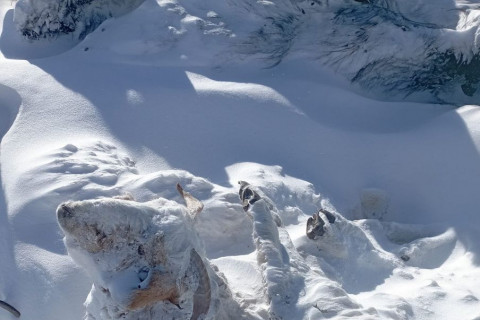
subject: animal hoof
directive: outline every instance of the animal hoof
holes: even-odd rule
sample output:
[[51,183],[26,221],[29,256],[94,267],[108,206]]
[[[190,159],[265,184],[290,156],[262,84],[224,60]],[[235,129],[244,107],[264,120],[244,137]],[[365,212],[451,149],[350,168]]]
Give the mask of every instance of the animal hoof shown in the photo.
[[319,212],[322,212],[326,217],[329,223],[332,224],[335,222],[336,218],[334,214],[324,209],[320,209]]
[[324,227],[325,223],[321,217],[320,217],[318,212],[314,214],[313,215],[313,216],[308,219],[307,223],[306,234],[308,238],[314,240],[318,237],[324,235],[325,231]]
[[242,204],[244,211],[248,211],[249,207],[255,203],[257,201],[261,199],[261,198],[258,194],[258,193],[251,189],[250,185],[247,182],[243,181],[239,181],[240,186],[239,195],[240,198],[242,202]]

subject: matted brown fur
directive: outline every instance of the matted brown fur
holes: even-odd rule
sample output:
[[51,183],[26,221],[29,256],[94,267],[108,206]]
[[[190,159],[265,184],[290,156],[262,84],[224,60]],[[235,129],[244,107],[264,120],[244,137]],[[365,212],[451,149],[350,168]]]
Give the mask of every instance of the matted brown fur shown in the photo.
[[131,303],[128,305],[128,309],[135,310],[143,308],[147,306],[153,305],[159,301],[167,300],[175,304],[178,304],[178,300],[181,295],[174,279],[171,274],[162,274],[157,271],[152,275],[152,279],[148,287],[144,289],[135,290],[132,295]]

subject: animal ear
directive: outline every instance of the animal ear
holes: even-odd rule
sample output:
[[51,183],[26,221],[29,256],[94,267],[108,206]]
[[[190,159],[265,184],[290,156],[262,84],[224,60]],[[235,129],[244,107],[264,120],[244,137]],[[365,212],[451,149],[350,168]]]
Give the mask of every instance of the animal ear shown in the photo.
[[197,320],[202,315],[206,316],[208,312],[210,306],[211,298],[211,291],[210,280],[208,272],[202,259],[199,255],[195,250],[196,249],[191,249],[190,260],[190,268],[197,271],[196,272],[199,276],[199,283],[197,288],[193,296],[193,311],[190,320]]
[[203,210],[204,206],[202,202],[194,197],[189,193],[185,191],[179,183],[177,183],[176,187],[178,191],[184,200],[186,204],[187,209],[191,217],[194,218]]

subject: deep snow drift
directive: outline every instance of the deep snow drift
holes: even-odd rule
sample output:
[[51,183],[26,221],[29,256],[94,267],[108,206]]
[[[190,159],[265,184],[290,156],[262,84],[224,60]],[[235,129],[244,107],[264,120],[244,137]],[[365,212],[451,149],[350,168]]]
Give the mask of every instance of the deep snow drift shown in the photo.
[[[223,273],[236,301],[245,311],[260,318],[307,319],[476,319],[480,317],[479,217],[480,161],[479,108],[461,101],[477,101],[476,82],[478,14],[472,3],[443,1],[435,7],[424,1],[391,2],[322,2],[160,1],[148,0],[129,13],[104,21],[81,41],[76,33],[36,41],[23,39],[13,20],[15,3],[1,1],[0,74],[0,154],[1,176],[0,209],[0,299],[20,309],[23,319],[81,319],[85,313],[84,303],[93,281],[67,254],[54,210],[64,201],[116,196],[129,192],[141,203],[161,197],[183,203],[174,186],[179,182],[206,205],[196,227],[205,247],[205,257]],[[354,93],[355,83],[363,84],[362,94],[378,97],[378,92],[391,92],[390,99],[403,100],[405,86],[424,63],[427,71],[449,81],[424,89],[423,75],[409,100],[454,101],[456,106],[373,100]],[[325,222],[325,235],[313,240],[305,236],[307,220],[321,207],[335,214],[335,223]],[[255,205],[245,214],[238,196],[238,180],[248,181],[271,205]],[[358,44],[357,37],[369,52],[355,51],[361,58],[334,60],[320,51],[349,43]],[[269,259],[261,260],[256,243],[270,243]],[[438,66],[423,54],[430,49],[446,59]],[[393,79],[400,82],[393,93],[385,81]],[[408,70],[402,72],[403,55],[408,55]],[[351,32],[364,22],[363,36]],[[450,57],[452,47],[459,51],[458,61]],[[283,21],[285,12],[295,12],[291,20]],[[0,308],[0,318],[14,319]],[[392,66],[387,73],[380,72],[386,63]],[[354,9],[339,15],[339,10],[349,6]],[[258,232],[264,225],[269,233]]]
[[[480,11],[476,6],[451,0],[441,0],[431,4],[422,0],[279,0],[275,1],[225,0],[192,1],[148,0],[132,14],[126,30],[115,27],[114,33],[122,35],[112,47],[125,53],[158,57],[161,52],[180,45],[193,50],[183,56],[199,58],[198,49],[208,46],[208,65],[238,64],[238,60],[262,59],[264,66],[272,66],[293,58],[307,59],[312,63],[327,65],[351,81],[365,93],[391,100],[408,100],[460,104],[477,102],[480,97],[480,75]],[[69,33],[73,39],[82,39],[109,17],[119,16],[134,9],[143,1],[107,0],[98,1],[86,0],[18,0],[15,12],[15,20],[18,31],[31,39],[60,37]],[[142,29],[142,39],[137,38],[131,27]],[[112,37],[112,33],[107,31],[105,37]]]

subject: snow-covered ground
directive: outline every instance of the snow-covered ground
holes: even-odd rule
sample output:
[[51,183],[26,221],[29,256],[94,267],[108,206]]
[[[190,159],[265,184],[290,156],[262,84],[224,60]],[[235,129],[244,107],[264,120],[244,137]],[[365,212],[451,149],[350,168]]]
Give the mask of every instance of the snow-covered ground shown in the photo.
[[[404,102],[397,94],[388,102],[367,97],[377,93],[350,83],[349,73],[357,67],[336,65],[314,55],[311,50],[326,40],[305,37],[312,29],[291,33],[297,40],[290,53],[269,52],[257,38],[249,38],[248,34],[262,23],[262,12],[246,14],[240,1],[165,1],[147,0],[131,12],[105,21],[81,41],[76,34],[34,41],[23,39],[13,23],[15,1],[0,0],[0,169],[0,299],[17,307],[25,320],[81,319],[86,311],[83,305],[92,282],[66,253],[54,211],[60,202],[131,193],[141,203],[159,197],[180,201],[175,189],[177,181],[206,205],[197,225],[209,259],[224,273],[237,300],[247,310],[266,320],[273,314],[284,319],[480,319],[480,196],[480,109],[473,105],[462,105],[461,101],[478,101],[478,92],[460,98],[462,90],[449,87],[432,98],[413,94]],[[289,256],[281,298],[269,300],[265,294],[270,285],[256,256],[250,218],[243,212],[238,195],[238,180],[249,181],[273,201],[282,220],[279,239]],[[410,23],[420,17],[427,23],[442,22],[441,34],[452,40],[444,46],[460,44],[478,60],[479,16],[476,1],[443,1],[433,8],[421,0],[413,1],[418,7],[398,8]],[[306,220],[321,207],[337,213],[338,219],[319,240],[310,240],[305,236]],[[315,0],[304,2],[291,0],[299,11],[325,3]],[[472,81],[480,73],[474,61],[465,76]],[[413,99],[436,101],[441,98],[457,105],[416,103]],[[0,308],[0,320],[14,317]],[[275,44],[275,32],[265,24],[271,35],[267,40]],[[289,8],[290,1],[276,1],[280,8]],[[470,21],[468,32],[460,27],[466,20]],[[242,47],[236,39],[252,40]],[[411,52],[422,47],[412,44]]]

